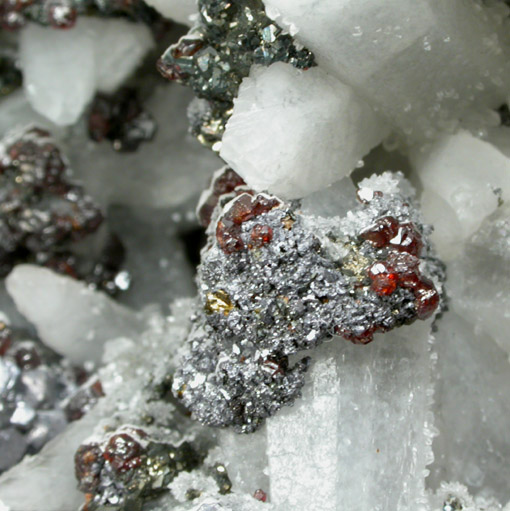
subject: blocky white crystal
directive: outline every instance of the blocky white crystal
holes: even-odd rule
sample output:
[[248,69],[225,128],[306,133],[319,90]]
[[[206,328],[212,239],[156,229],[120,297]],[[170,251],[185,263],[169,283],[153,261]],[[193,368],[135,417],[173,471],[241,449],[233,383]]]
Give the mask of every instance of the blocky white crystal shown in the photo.
[[56,351],[65,356],[75,363],[82,363],[90,360],[98,363],[102,356],[104,343],[108,340],[123,336],[137,335],[143,329],[143,321],[134,313],[116,303],[104,293],[90,289],[86,284],[66,276],[59,275],[48,269],[30,265],[17,265],[7,278],[7,289],[22,314],[35,326],[42,341]]
[[166,18],[174,20],[185,25],[191,26],[192,24],[191,16],[197,13],[198,9],[197,10],[196,0],[147,0],[147,4],[153,7]]
[[73,124],[79,117],[97,89],[112,92],[139,65],[141,60],[153,43],[149,28],[142,24],[135,24],[119,19],[105,20],[81,17],[71,31],[53,29],[30,23],[20,34],[20,62],[23,73],[25,91],[34,109],[57,124],[62,125]]
[[276,63],[267,68],[255,67],[241,85],[238,97],[234,103],[234,112],[227,125],[220,153],[221,157],[253,187],[257,190],[266,190],[286,198],[298,198],[320,189],[350,174],[360,159],[387,135],[387,128],[376,113],[347,86],[317,68],[301,71],[288,64]]
[[498,204],[498,196],[495,192],[499,189],[510,191],[510,159],[489,143],[479,139],[467,132],[462,131],[454,135],[444,137],[433,144],[414,152],[412,159],[424,189],[422,200],[422,209],[425,219],[437,228],[432,237],[437,246],[441,256],[447,259],[452,259],[462,250],[463,242],[479,228],[484,218],[494,212]]
[[315,53],[319,65],[350,85],[405,133],[415,139],[430,138],[438,128],[452,130],[469,107],[471,118],[476,110],[484,118],[488,108],[496,107],[504,102],[507,89],[504,82],[509,76],[509,49],[506,43],[507,35],[500,14],[481,6],[481,2],[458,0],[443,2],[432,0],[331,0],[316,2],[305,0],[265,0],[269,15],[296,34],[300,41]]
[[472,494],[483,494],[496,497],[502,502],[510,501],[510,431],[505,425],[505,419],[510,416],[510,404],[508,398],[510,391],[510,367],[504,353],[484,331],[475,328],[468,314],[465,319],[453,311],[447,311],[437,324],[436,342],[438,378],[436,384],[434,411],[439,435],[433,442],[435,460],[431,467],[430,483],[434,488],[442,480],[458,480],[469,486]]
[[325,510],[356,509],[404,510],[417,509],[426,502],[424,482],[427,466],[431,461],[431,379],[430,322],[419,322],[380,336],[369,346],[356,346],[336,337],[313,355],[316,361],[310,372],[310,383],[305,387],[303,399],[268,421],[268,450],[272,503],[294,511],[317,509]]

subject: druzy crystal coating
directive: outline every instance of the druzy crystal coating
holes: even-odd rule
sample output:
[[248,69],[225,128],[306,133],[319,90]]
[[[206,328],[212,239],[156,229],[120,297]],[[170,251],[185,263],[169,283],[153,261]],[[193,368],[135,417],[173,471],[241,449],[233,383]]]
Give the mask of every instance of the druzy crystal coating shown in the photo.
[[300,394],[309,361],[308,356],[291,363],[290,357],[320,345],[326,337],[337,335],[356,343],[365,344],[372,341],[374,334],[429,317],[438,307],[441,295],[431,279],[440,282],[442,271],[427,242],[427,232],[410,198],[397,193],[374,193],[371,200],[363,202],[345,218],[338,219],[327,228],[315,229],[316,218],[301,214],[299,202],[287,203],[273,196],[245,191],[241,183],[241,195],[228,186],[226,196],[232,199],[222,208],[216,207],[209,231],[211,239],[204,252],[198,276],[199,299],[193,328],[188,341],[188,352],[174,378],[173,392],[200,422],[214,426],[233,426],[237,432],[253,432],[283,405],[291,404]]
[[200,15],[199,23],[175,44],[169,47],[158,62],[158,69],[165,78],[190,86],[201,101],[190,108],[194,111],[190,116],[192,131],[200,142],[218,151],[225,125],[232,111],[233,102],[242,79],[249,74],[250,68],[253,64],[269,65],[275,62],[288,62],[300,69],[306,69],[314,65],[314,58],[312,53],[298,44],[266,15],[264,6],[261,0],[245,0],[232,2],[228,0],[199,0],[198,4]]

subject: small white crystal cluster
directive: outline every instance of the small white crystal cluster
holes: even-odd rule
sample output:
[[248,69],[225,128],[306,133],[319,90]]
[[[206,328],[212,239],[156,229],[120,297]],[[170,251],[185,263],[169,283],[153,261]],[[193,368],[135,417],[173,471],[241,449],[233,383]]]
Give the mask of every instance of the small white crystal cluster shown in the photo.
[[[510,10],[502,0],[265,0],[267,14],[315,54],[318,65],[303,72],[283,63],[254,68],[243,81],[222,141],[220,156],[256,191],[266,190],[285,199],[298,199],[318,231],[348,216],[356,202],[356,185],[367,176],[363,193],[393,191],[396,185],[415,189],[438,254],[446,266],[445,307],[436,317],[377,336],[372,344],[360,347],[337,338],[317,348],[301,399],[272,418],[254,435],[237,435],[227,430],[211,431],[183,415],[172,401],[152,400],[151,387],[165,381],[179,363],[179,353],[187,337],[194,300],[193,270],[178,236],[200,191],[221,161],[187,137],[186,107],[193,95],[174,85],[157,87],[147,103],[160,127],[156,139],[133,154],[119,155],[107,145],[95,145],[87,139],[81,115],[97,91],[114,91],[138,66],[155,43],[147,27],[117,19],[80,18],[75,29],[59,32],[31,24],[17,35],[25,89],[0,100],[0,139],[13,126],[34,123],[51,130],[66,148],[74,172],[88,190],[116,219],[120,237],[125,236],[133,285],[121,304],[73,279],[33,265],[18,265],[0,286],[0,309],[13,323],[35,329],[43,342],[75,363],[94,363],[106,395],[93,409],[32,456],[0,476],[0,511],[77,511],[85,500],[76,487],[72,457],[80,444],[108,428],[155,419],[148,429],[170,442],[192,441],[209,448],[207,464],[225,463],[233,486],[231,494],[221,495],[209,474],[201,468],[175,477],[166,494],[143,509],[157,511],[510,511],[510,206],[510,128],[503,126],[497,110],[510,99]],[[153,0],[149,2],[166,17],[189,25],[199,13],[193,0]],[[395,180],[394,171],[402,171],[412,185]],[[191,488],[199,497],[188,501]]]

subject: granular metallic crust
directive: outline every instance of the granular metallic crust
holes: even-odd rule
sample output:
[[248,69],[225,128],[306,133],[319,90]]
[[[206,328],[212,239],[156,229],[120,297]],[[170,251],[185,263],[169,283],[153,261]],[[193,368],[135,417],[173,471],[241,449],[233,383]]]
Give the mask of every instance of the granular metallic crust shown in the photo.
[[236,96],[242,79],[247,76],[253,64],[269,65],[275,62],[287,62],[301,69],[306,69],[314,65],[314,57],[312,53],[298,44],[266,15],[264,6],[261,0],[199,0],[198,5],[200,16],[199,23],[175,44],[168,48],[159,61],[158,68],[165,78],[190,86],[201,101],[193,105],[190,112],[190,118],[192,131],[202,143],[218,151],[226,123],[232,112],[233,100]]
[[[344,218],[323,219],[302,215],[298,203],[287,204],[274,197],[252,192],[239,195],[228,203],[218,216],[219,207],[208,231],[210,237],[198,274],[199,300],[185,356],[174,378],[173,389],[175,394],[199,421],[212,426],[233,426],[237,432],[253,432],[283,405],[293,403],[300,393],[310,358],[295,358],[299,352],[316,347],[326,338],[336,334],[353,342],[365,344],[371,341],[375,332],[382,332],[430,316],[438,307],[439,295],[432,281],[441,276],[441,267],[431,254],[419,216],[410,199],[397,194],[374,193],[371,200],[361,204]],[[211,307],[211,297],[219,294],[230,307]],[[260,242],[253,244],[254,232]]]

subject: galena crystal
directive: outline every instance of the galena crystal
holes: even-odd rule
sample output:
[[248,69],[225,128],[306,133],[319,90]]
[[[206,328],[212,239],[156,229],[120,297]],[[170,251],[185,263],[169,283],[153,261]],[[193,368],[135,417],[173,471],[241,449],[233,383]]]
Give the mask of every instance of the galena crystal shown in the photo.
[[200,142],[218,151],[226,123],[232,111],[232,104],[242,79],[249,74],[252,64],[270,65],[274,62],[288,62],[300,69],[306,69],[314,65],[314,58],[311,52],[294,42],[293,38],[267,17],[262,0],[245,0],[233,2],[226,0],[199,0],[200,21],[189,33],[181,38],[179,42],[169,47],[158,62],[158,69],[165,78],[190,86],[198,97],[205,101],[192,115],[192,131],[198,138]]
[[62,431],[68,422],[76,420],[92,407],[101,395],[100,382],[95,381],[95,391],[91,392],[87,373],[83,367],[74,366],[38,341],[24,336],[22,332],[13,330],[6,324],[0,321],[0,444],[2,452],[0,463],[0,472],[9,468],[20,460],[25,453],[32,454],[36,453],[50,440]]
[[[233,426],[237,432],[253,432],[284,404],[291,404],[300,394],[309,358],[289,359],[293,354],[316,347],[333,333],[356,343],[365,344],[371,342],[374,334],[430,317],[438,308],[440,299],[437,283],[443,278],[442,269],[427,243],[428,228],[423,225],[411,199],[398,193],[374,193],[371,200],[362,203],[345,217],[330,222],[301,214],[299,202],[285,203],[276,197],[247,191],[240,185],[242,192],[223,207],[216,207],[209,231],[211,238],[204,252],[198,276],[200,295],[193,326],[188,342],[188,352],[174,378],[173,391],[200,421],[213,426]],[[236,192],[228,188],[228,198]]]

